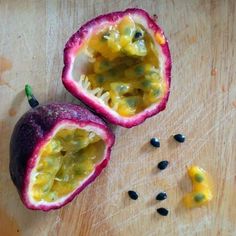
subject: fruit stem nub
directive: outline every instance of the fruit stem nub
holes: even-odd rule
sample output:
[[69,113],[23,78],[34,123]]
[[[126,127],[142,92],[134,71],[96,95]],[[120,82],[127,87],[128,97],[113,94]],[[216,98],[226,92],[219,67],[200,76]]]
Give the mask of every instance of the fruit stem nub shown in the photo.
[[34,96],[32,92],[32,89],[30,85],[26,84],[25,87],[25,93],[27,97],[29,105],[33,108],[34,108],[39,105],[39,103],[35,97]]

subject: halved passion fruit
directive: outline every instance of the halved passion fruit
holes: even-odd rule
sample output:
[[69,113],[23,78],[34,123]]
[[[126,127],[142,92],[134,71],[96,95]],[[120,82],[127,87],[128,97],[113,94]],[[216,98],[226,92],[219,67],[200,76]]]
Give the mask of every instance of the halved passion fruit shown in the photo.
[[62,76],[62,80],[64,85],[68,91],[88,105],[111,122],[126,127],[131,127],[139,124],[149,117],[156,114],[164,109],[169,96],[171,65],[171,59],[167,40],[163,32],[153,19],[149,16],[147,12],[141,9],[128,9],[122,12],[116,12],[100,16],[90,21],[84,25],[70,38],[65,47],[64,52],[64,67]]
[[69,202],[99,175],[108,162],[110,157],[111,148],[114,142],[114,136],[111,131],[102,120],[87,110],[77,105],[57,103],[42,105],[30,110],[19,120],[14,129],[11,140],[10,149],[10,173],[13,181],[17,188],[23,202],[29,209],[37,209],[46,211],[58,208]]

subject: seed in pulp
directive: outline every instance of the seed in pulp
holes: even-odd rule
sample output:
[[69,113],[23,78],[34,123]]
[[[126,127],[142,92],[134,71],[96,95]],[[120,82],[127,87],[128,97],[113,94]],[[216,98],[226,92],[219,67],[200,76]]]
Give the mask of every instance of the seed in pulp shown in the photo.
[[205,195],[203,193],[199,193],[194,196],[194,200],[197,202],[200,202],[204,200],[205,199]]
[[166,169],[169,163],[169,162],[165,160],[160,162],[159,162],[157,166],[160,170],[162,170]]
[[150,140],[150,144],[155,147],[158,147],[159,148],[160,146],[160,142],[158,138],[153,138]]
[[131,199],[136,200],[138,199],[138,194],[134,191],[130,190],[129,192],[128,190],[128,194]]
[[201,174],[197,173],[196,173],[194,177],[197,182],[200,183],[204,180],[204,178]]
[[137,39],[138,39],[142,37],[142,33],[141,32],[137,31],[134,36],[136,40]]
[[165,216],[167,216],[169,212],[166,208],[158,208],[157,211],[160,215]]
[[167,194],[165,192],[161,192],[156,196],[156,200],[161,201],[166,199],[167,198]]
[[182,134],[176,134],[175,136],[174,134],[174,139],[178,142],[183,143],[185,140],[185,136]]

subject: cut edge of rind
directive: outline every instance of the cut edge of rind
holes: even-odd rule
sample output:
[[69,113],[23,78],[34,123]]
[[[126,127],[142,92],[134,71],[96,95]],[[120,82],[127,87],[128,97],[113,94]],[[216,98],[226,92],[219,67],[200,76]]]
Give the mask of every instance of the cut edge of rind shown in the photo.
[[99,176],[102,171],[107,165],[110,159],[111,149],[114,143],[114,136],[112,136],[105,130],[103,126],[99,124],[95,124],[88,122],[88,124],[83,123],[80,127],[85,126],[89,126],[93,127],[97,130],[104,132],[104,136],[100,136],[104,140],[105,146],[104,155],[101,161],[97,164],[95,169],[80,186],[77,187],[72,193],[68,194],[68,197],[65,197],[62,202],[58,202],[46,204],[46,203],[41,204],[37,205],[33,204],[29,197],[29,188],[31,172],[35,167],[38,156],[41,149],[51,138],[54,132],[61,123],[72,124],[77,126],[79,124],[71,121],[66,121],[62,120],[62,121],[52,128],[51,132],[47,134],[44,141],[38,144],[34,151],[32,155],[29,159],[27,165],[27,170],[25,179],[21,195],[21,199],[28,208],[34,210],[40,210],[47,211],[60,208],[65,205],[72,201],[81,191],[95,180]]

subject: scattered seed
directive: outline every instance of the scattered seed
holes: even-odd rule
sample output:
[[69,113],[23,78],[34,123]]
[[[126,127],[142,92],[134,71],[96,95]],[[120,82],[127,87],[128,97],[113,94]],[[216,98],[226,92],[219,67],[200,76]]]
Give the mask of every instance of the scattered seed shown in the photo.
[[176,134],[175,136],[174,134],[174,139],[178,142],[183,143],[185,140],[185,136],[182,134]]
[[169,163],[167,160],[166,160],[159,162],[157,166],[160,170],[162,170],[166,169]]
[[166,208],[158,208],[157,211],[160,215],[165,216],[167,216],[169,212]]
[[200,202],[204,200],[205,199],[205,195],[201,193],[199,193],[194,196],[194,200],[197,202]]
[[131,199],[136,200],[138,199],[138,194],[134,191],[130,190],[129,192],[128,190],[128,194]]
[[154,139],[153,137],[150,141],[150,144],[155,147],[159,148],[160,147],[160,143],[159,139],[155,137]]
[[161,201],[165,200],[166,198],[167,200],[167,194],[165,192],[161,192],[156,196],[156,200]]

